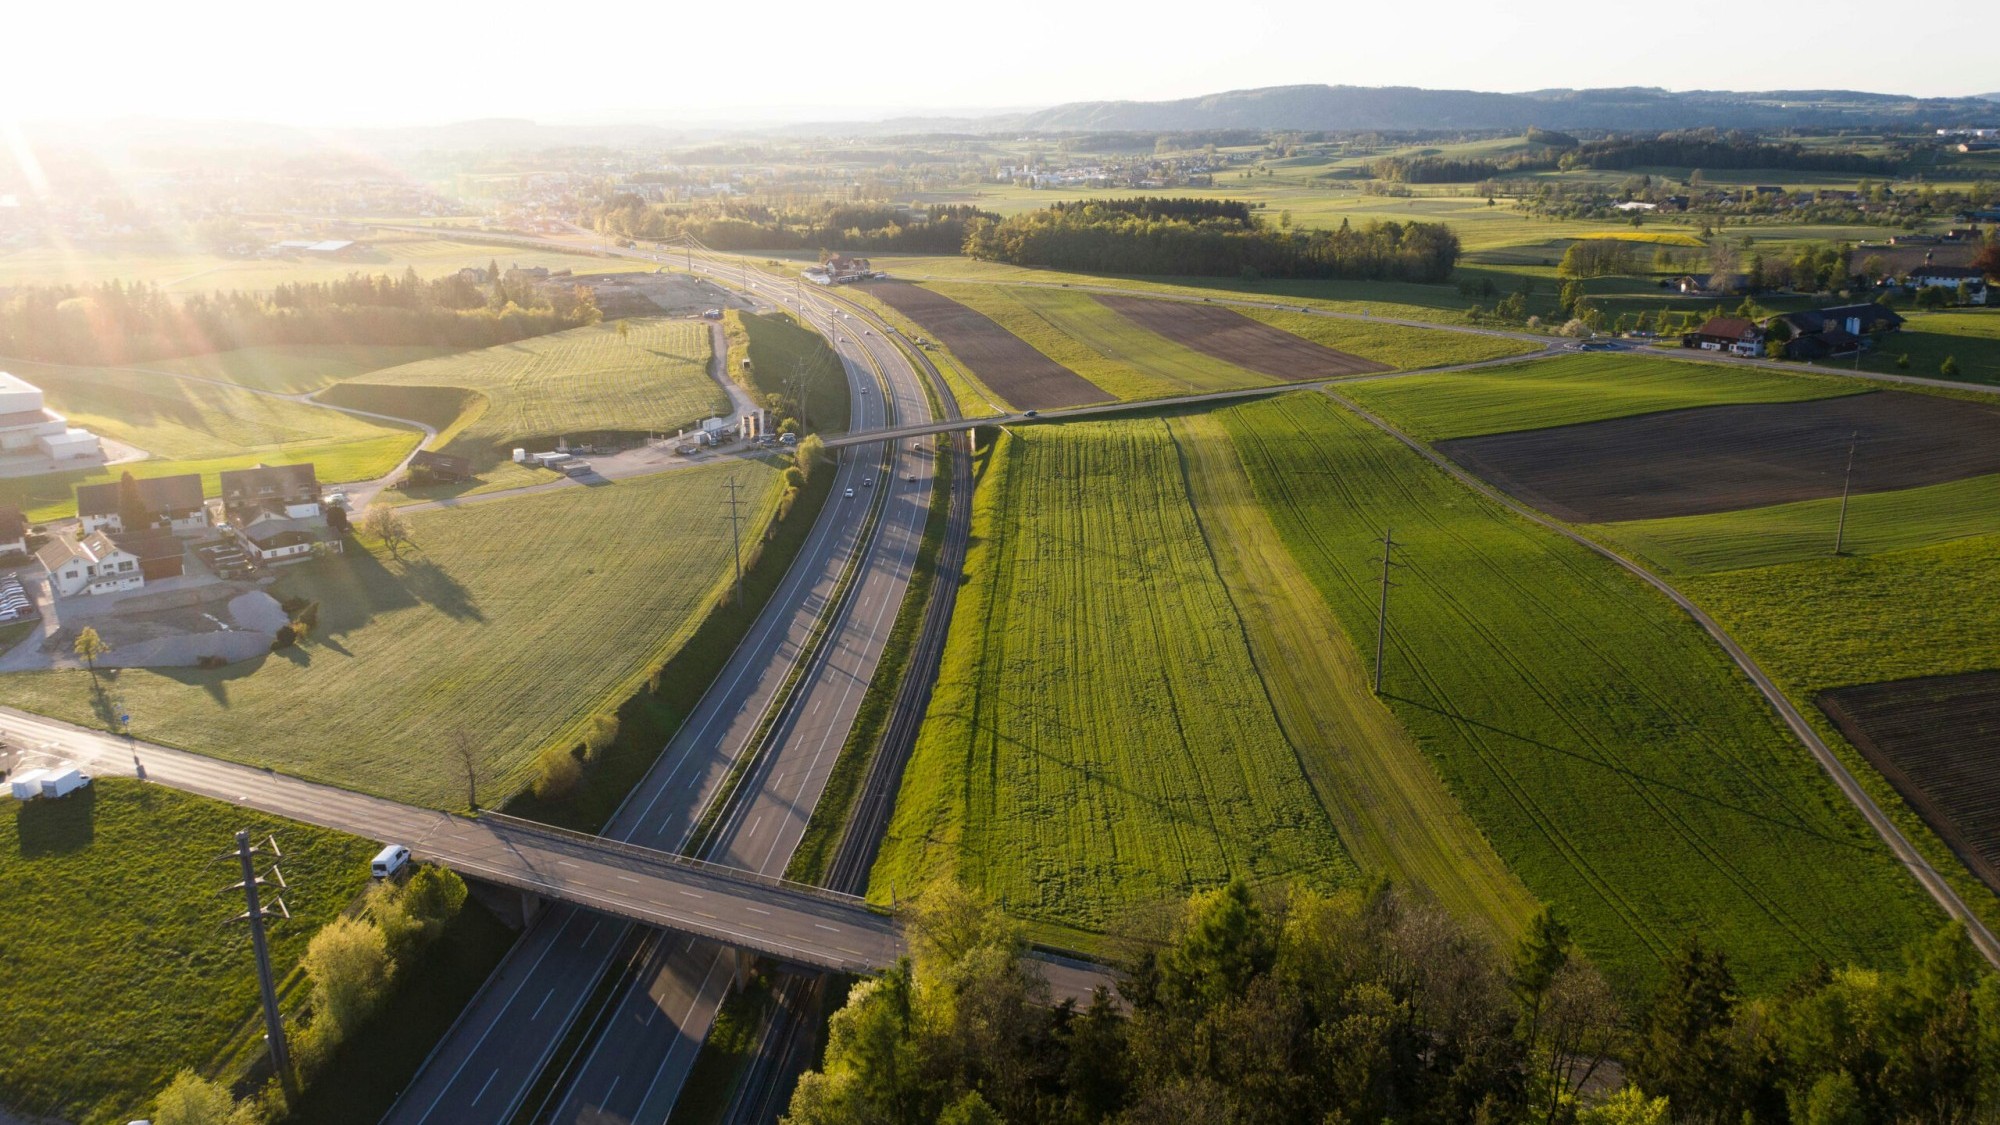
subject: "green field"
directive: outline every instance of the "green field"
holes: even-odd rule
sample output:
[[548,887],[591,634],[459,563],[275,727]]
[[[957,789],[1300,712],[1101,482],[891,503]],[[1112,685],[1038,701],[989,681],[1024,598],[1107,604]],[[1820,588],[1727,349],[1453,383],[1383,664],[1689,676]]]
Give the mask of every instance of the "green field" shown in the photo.
[[282,394],[300,394],[314,392],[330,384],[381,369],[451,354],[458,349],[443,347],[388,345],[286,345],[244,348],[195,356],[149,361],[138,366],[228,382]]
[[[2000,383],[2000,309],[1929,313],[1903,312],[1908,321],[1900,331],[1881,338],[1875,349],[1862,358],[1862,370],[1938,378],[1943,359],[1953,356],[1960,370],[1957,380],[1986,384]],[[1898,359],[1907,356],[1908,367],[1898,367]]]
[[178,378],[129,368],[86,368],[14,363],[12,372],[44,390],[50,408],[67,416],[72,424],[140,448],[163,460],[189,460],[242,452],[280,451],[310,444],[326,446],[394,437],[408,445],[417,435],[405,428],[393,428],[335,410],[253,392],[233,385]]
[[0,502],[20,507],[34,523],[75,517],[75,486],[118,481],[124,472],[143,478],[192,473],[202,476],[206,496],[220,495],[219,474],[225,471],[271,465],[312,462],[322,484],[376,479],[394,468],[409,451],[419,436],[412,432],[407,436],[389,436],[366,441],[329,444],[312,443],[224,457],[189,460],[147,460],[103,468],[0,480]]
[[[466,399],[467,409],[442,428],[434,447],[469,456],[481,470],[507,460],[507,445],[518,442],[606,432],[674,431],[706,417],[729,411],[728,398],[707,374],[710,361],[709,329],[705,322],[663,318],[584,327],[509,344],[406,364],[342,383],[328,401],[388,413],[408,408],[412,394],[427,395],[441,405],[452,397],[438,392],[413,392],[405,388],[457,388],[479,397]],[[615,325],[625,325],[630,338],[620,339]]]
[[1182,346],[1144,328],[1083,293],[1061,289],[1023,286],[939,285],[931,288],[984,314],[1038,350],[1119,399],[1134,400],[1269,385],[1276,380]]
[[1403,369],[1465,364],[1530,353],[1539,349],[1538,343],[1506,337],[1384,323],[1313,316],[1293,312],[1241,306],[1236,312],[1334,349]]
[[1130,914],[1228,879],[1342,881],[1355,871],[1269,703],[1247,641],[1208,551],[1165,422],[1074,424],[1002,438],[975,499],[974,540],[937,686],[869,886],[875,899],[905,898],[937,879],[958,876],[1024,919],[1093,931],[1117,925]]
[[352,273],[400,275],[409,268],[430,279],[467,267],[484,267],[496,259],[503,269],[517,264],[600,273],[652,269],[651,264],[514,245],[483,245],[476,242],[392,232],[372,232],[361,237],[371,250],[349,259],[310,258],[226,258],[194,248],[161,243],[117,242],[22,248],[0,252],[0,285],[93,285],[108,281],[149,282],[175,295],[233,290],[266,290],[284,283],[335,281]]
[[243,902],[218,893],[238,878],[235,867],[212,861],[232,847],[235,830],[276,834],[283,851],[290,919],[271,926],[273,960],[281,976],[297,962],[313,932],[340,911],[364,884],[373,843],[129,780],[105,779],[61,801],[0,802],[0,877],[8,899],[0,917],[0,1042],[0,1103],[23,1115],[54,1115],[87,1124],[127,1121],[145,1115],[153,1095],[180,1067],[204,1065],[257,1012],[255,968],[245,929],[231,922]]
[[[1830,498],[1703,515],[1594,525],[1584,530],[1637,554],[1654,569],[1665,574],[1693,574],[1763,567],[1828,558],[1831,554],[1840,517],[1841,500]],[[1878,555],[1991,533],[2000,526],[2000,476],[1990,475],[1903,490],[1854,495],[1848,505],[1842,551],[1850,555]]]
[[791,314],[740,316],[745,335],[746,355],[752,363],[751,382],[758,395],[782,394],[795,379],[803,389],[803,402],[813,430],[829,433],[846,432],[851,416],[851,392],[842,363],[819,333],[801,326]]
[[[127,707],[140,737],[424,804],[456,808],[464,802],[462,774],[443,749],[446,734],[464,728],[486,752],[486,792],[508,792],[528,780],[531,758],[543,745],[572,739],[590,714],[624,696],[692,633],[729,580],[730,540],[718,505],[729,477],[749,487],[747,542],[754,542],[774,509],[781,482],[777,468],[759,461],[737,461],[628,481],[410,514],[414,545],[399,559],[359,549],[287,570],[274,591],[319,601],[322,630],[300,648],[215,670],[129,670],[116,674],[113,691]],[[98,722],[88,676],[80,671],[10,675],[3,686],[9,704],[85,722]]]
[[1870,387],[1829,377],[1681,362],[1648,356],[1580,354],[1474,371],[1427,374],[1355,383],[1345,391],[1366,408],[1392,418],[1405,431],[1429,441],[1611,419],[1655,411],[1724,404],[1799,401],[1858,393]]
[[1597,963],[1626,988],[1645,987],[1689,930],[1726,949],[1746,988],[1768,991],[1819,960],[1873,964],[1937,920],[1936,911],[1763,701],[1692,621],[1610,563],[1477,497],[1403,446],[1325,398],[1295,395],[1223,411],[1257,490],[1285,542],[1352,636],[1373,636],[1383,528],[1393,528],[1400,547],[1385,687],[1390,704],[1494,845],[1537,897],[1557,908]]

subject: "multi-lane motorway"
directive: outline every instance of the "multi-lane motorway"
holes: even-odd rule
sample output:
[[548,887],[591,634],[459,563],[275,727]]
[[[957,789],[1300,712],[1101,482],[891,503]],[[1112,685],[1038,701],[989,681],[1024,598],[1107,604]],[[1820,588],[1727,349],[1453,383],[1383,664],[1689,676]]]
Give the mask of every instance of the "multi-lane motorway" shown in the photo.
[[[878,445],[849,450],[838,467],[829,506],[765,613],[648,775],[608,825],[605,835],[662,850],[682,849],[741,754],[758,752],[709,854],[718,862],[755,871],[781,872],[805,826],[869,683],[912,572],[929,504],[932,458]],[[734,974],[734,955],[713,944],[681,937],[634,943],[627,928],[566,906],[540,918],[458,1021],[385,1120],[398,1123],[508,1122],[531,1095],[544,1098],[547,1119],[562,1121],[664,1121]],[[836,344],[853,391],[851,429],[928,419],[929,404],[907,360],[884,338],[852,329],[823,297],[803,296],[803,308]],[[608,1018],[596,1018],[575,1057],[556,1058],[567,1034],[605,982],[628,980],[614,991]],[[543,1095],[537,1080],[554,1063],[562,1078]]]

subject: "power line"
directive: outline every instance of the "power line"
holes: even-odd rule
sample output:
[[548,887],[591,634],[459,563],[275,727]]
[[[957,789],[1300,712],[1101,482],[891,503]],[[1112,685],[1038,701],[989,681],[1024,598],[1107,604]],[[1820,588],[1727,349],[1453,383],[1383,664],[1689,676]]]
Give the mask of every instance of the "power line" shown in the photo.
[[1838,556],[1843,553],[1844,539],[1844,530],[1851,488],[1851,478],[1858,436],[1858,430],[1851,434],[1844,480],[1833,555]]
[[729,517],[732,533],[732,545],[735,562],[735,588],[732,592],[732,599],[739,594],[742,576],[739,525],[740,518],[739,509],[740,501],[737,496],[738,481],[732,476],[727,483],[729,496],[725,503],[730,507]]
[[225,890],[243,890],[247,910],[235,920],[248,922],[257,969],[271,1063],[286,1090],[292,1088],[292,1075],[287,1044],[265,930],[265,919],[273,914],[289,920],[290,914],[280,895],[272,893],[270,908],[260,902],[260,888],[271,884],[280,890],[286,889],[285,880],[274,861],[267,879],[256,874],[255,856],[267,852],[275,860],[282,857],[274,837],[267,837],[266,847],[252,846],[247,829],[236,832],[236,856],[240,863],[242,881]]
[[1391,581],[1391,568],[1403,565],[1394,561],[1393,552],[1398,545],[1393,540],[1393,529],[1386,528],[1382,539],[1383,551],[1378,608],[1377,639],[1373,688],[1374,694],[1380,695],[1382,690],[1388,621],[1388,601],[1390,588],[1396,584]]

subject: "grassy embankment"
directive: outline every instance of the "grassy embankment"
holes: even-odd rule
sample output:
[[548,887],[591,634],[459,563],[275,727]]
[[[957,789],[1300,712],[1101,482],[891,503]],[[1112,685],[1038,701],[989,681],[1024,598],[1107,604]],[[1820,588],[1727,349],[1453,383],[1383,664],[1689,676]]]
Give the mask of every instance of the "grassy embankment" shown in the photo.
[[621,340],[614,325],[598,325],[398,366],[330,386],[318,396],[334,404],[419,419],[441,430],[430,447],[471,458],[480,483],[417,491],[411,499],[477,494],[554,479],[547,471],[519,466],[509,460],[510,447],[552,448],[559,437],[581,442],[605,433],[626,435],[676,431],[711,415],[729,413],[728,398],[709,376],[709,332],[704,322],[657,319],[619,321],[630,335]]
[[1384,695],[1512,869],[1567,920],[1593,958],[1626,989],[1649,986],[1673,948],[1691,929],[1728,950],[1746,988],[1768,991],[1814,963],[1877,963],[1937,918],[1934,908],[1748,684],[1690,620],[1613,565],[1469,492],[1401,445],[1322,397],[1297,395],[1222,412],[1282,539],[1353,637],[1373,636],[1383,529],[1393,527],[1400,547]]
[[1300,877],[1326,884],[1355,872],[1265,697],[1253,660],[1188,502],[1173,447],[1158,422],[1075,425],[1007,437],[975,500],[973,544],[938,682],[869,889],[873,898],[907,897],[938,878],[955,876],[991,894],[1015,915],[1054,928],[1103,931],[1137,910],[1239,874],[1260,882]]
[[747,387],[762,401],[768,396],[790,397],[794,383],[801,388],[804,416],[801,421],[810,432],[835,433],[847,431],[851,415],[851,393],[842,364],[817,332],[802,326],[791,313],[748,315],[729,309],[723,316],[729,344],[726,369],[741,383],[745,377],[744,360],[749,360]]
[[8,998],[0,1007],[0,1101],[17,1113],[57,1115],[90,1125],[142,1116],[152,1095],[182,1066],[203,1064],[256,1012],[256,976],[245,930],[229,921],[243,904],[216,893],[238,879],[236,868],[214,860],[232,848],[235,830],[277,834],[284,853],[285,900],[294,917],[270,927],[274,965],[282,976],[299,960],[311,935],[345,906],[365,881],[370,842],[129,780],[105,779],[62,801],[0,802],[0,880],[7,887],[7,908],[0,913],[0,987]]
[[127,465],[0,481],[0,502],[18,505],[36,522],[74,515],[74,486],[116,479],[127,470],[137,478],[199,472],[210,495],[217,494],[219,472],[256,465],[313,462],[322,482],[367,480],[391,471],[422,437],[416,431],[223,384],[180,379],[141,370],[10,363],[10,370],[45,390],[49,406],[78,426],[147,451],[153,458]]
[[[525,783],[533,756],[544,744],[573,742],[591,714],[628,696],[696,631],[730,581],[730,542],[716,507],[728,477],[747,485],[745,543],[756,543],[772,514],[781,485],[778,470],[760,461],[739,461],[586,489],[573,489],[408,515],[413,541],[400,558],[360,548],[288,570],[274,591],[320,602],[321,630],[300,648],[215,670],[129,670],[116,673],[114,691],[130,709],[138,736],[423,804],[462,808],[464,781],[445,744],[451,731],[468,731],[485,753],[483,793],[499,795]],[[87,676],[80,671],[10,675],[5,686],[11,704],[84,722],[98,722]]]

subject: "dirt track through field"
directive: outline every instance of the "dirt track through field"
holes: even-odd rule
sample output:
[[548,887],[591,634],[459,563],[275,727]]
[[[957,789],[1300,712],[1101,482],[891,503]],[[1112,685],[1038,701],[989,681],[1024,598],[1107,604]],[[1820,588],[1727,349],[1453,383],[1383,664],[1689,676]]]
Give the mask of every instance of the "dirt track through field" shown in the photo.
[[1259,373],[1290,381],[1300,381],[1393,370],[1391,366],[1326,347],[1219,306],[1098,294],[1095,299],[1146,329],[1179,344]]
[[962,361],[989,389],[1017,410],[1060,408],[1112,401],[1113,396],[1048,357],[983,314],[939,293],[905,282],[870,283],[866,291],[917,322]]
[[1952,849],[1989,886],[2000,892],[2000,770],[1993,762],[2000,749],[2000,670],[1961,675],[1905,680],[1838,689],[1820,694],[1818,705]]
[[2000,407],[1897,391],[1877,392],[1802,402],[1698,407],[1597,422],[1442,441],[1436,448],[1516,498],[1564,520],[1597,523],[1705,514],[1841,495],[1850,436],[1858,434],[1853,475],[1855,493],[1890,491],[2000,472]]

